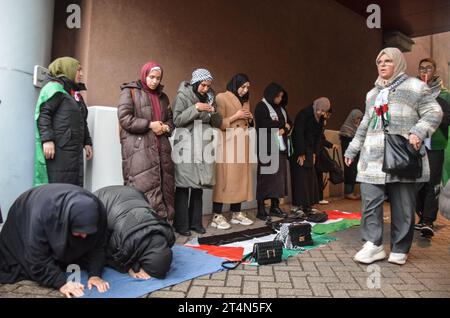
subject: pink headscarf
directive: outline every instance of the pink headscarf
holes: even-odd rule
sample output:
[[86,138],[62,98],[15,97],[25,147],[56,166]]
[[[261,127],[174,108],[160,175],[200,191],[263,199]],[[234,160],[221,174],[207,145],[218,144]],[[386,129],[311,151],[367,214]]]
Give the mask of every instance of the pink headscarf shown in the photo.
[[161,107],[159,101],[159,94],[160,96],[159,85],[156,90],[152,90],[148,87],[146,83],[146,79],[149,73],[154,70],[158,70],[161,71],[161,81],[163,76],[163,70],[161,66],[157,63],[152,60],[144,65],[141,69],[141,80],[143,89],[148,95],[151,102],[152,108],[152,121],[161,121],[162,116],[161,113]]

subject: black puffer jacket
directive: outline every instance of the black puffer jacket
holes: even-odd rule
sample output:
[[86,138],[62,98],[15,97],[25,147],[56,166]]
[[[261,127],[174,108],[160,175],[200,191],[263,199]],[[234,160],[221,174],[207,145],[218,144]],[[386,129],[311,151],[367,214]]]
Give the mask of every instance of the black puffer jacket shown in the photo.
[[49,183],[68,183],[76,185],[83,186],[83,149],[85,145],[92,145],[92,143],[86,121],[88,112],[85,102],[79,92],[86,89],[84,84],[77,84],[64,77],[54,79],[64,85],[64,89],[68,94],[57,93],[46,102],[42,104],[38,121],[38,127],[42,143],[52,140],[55,144],[55,155],[54,159],[46,160]]
[[150,276],[158,278],[164,278],[170,267],[172,259],[172,253],[171,248],[175,241],[174,233],[172,228],[165,218],[158,216],[148,203],[143,193],[136,189],[125,186],[110,186],[99,190],[94,193],[104,205],[107,211],[108,221],[108,236],[107,261],[108,265],[121,272],[127,272],[131,269],[136,272],[143,268]]

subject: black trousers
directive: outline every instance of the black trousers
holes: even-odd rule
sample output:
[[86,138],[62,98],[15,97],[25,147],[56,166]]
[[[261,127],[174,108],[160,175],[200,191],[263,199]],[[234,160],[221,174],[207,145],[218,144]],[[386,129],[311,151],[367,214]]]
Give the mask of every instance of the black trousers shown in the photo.
[[[223,204],[224,203],[214,202],[213,203],[213,213],[216,214],[222,214]],[[231,212],[241,212],[241,203],[233,203],[235,204],[231,204],[230,207]]]
[[317,180],[318,184],[318,188],[319,192],[318,191],[319,197],[319,201],[321,201],[324,199],[323,192],[325,188],[324,180],[324,176],[322,172],[320,172],[316,169]]
[[437,217],[439,206],[439,198],[444,158],[444,150],[427,150],[430,169],[430,181],[425,183],[418,184],[418,190],[416,208],[416,212],[420,218],[420,223],[433,223]]
[[175,230],[180,231],[187,231],[191,229],[199,229],[203,227],[202,222],[202,201],[203,189],[183,188],[177,187],[175,191],[175,208],[174,223],[173,223]]

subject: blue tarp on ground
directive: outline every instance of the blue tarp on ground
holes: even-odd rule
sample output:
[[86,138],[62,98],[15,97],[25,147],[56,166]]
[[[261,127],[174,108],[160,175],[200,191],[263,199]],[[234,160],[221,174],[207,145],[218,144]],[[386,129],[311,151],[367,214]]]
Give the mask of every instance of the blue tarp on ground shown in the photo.
[[222,270],[222,265],[223,259],[209,255],[204,251],[197,250],[192,248],[177,245],[173,247],[173,261],[170,270],[165,279],[162,280],[154,278],[146,281],[133,279],[127,274],[120,273],[110,268],[105,268],[103,275],[103,279],[107,281],[110,285],[110,290],[104,294],[99,293],[95,287],[91,290],[87,290],[87,274],[82,271],[82,282],[85,286],[85,294],[84,298],[135,298],[143,296],[154,291],[174,285],[205,275],[215,273]]

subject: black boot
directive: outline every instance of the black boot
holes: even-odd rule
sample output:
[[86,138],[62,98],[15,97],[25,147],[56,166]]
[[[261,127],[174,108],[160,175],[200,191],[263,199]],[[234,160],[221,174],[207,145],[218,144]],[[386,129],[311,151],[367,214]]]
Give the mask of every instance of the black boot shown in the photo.
[[276,199],[271,199],[271,203],[270,214],[272,216],[283,218],[285,218],[287,217],[287,213],[280,209],[279,204],[279,199],[275,198]]
[[270,221],[271,219],[267,212],[265,208],[264,201],[258,201],[258,208],[256,217],[261,220],[266,221]]

